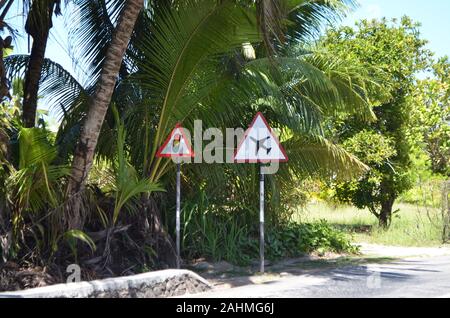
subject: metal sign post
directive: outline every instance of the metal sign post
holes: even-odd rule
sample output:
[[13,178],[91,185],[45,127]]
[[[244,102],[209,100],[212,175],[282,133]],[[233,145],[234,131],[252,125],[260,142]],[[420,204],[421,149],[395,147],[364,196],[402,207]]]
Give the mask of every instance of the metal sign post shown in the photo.
[[161,146],[156,155],[159,158],[169,158],[176,159],[176,231],[176,265],[179,270],[181,266],[181,158],[190,158],[195,156],[189,141],[186,137],[184,130],[180,123],[176,125],[176,126],[162,146]]
[[265,240],[264,236],[265,226],[264,206],[265,202],[265,191],[264,187],[265,183],[265,168],[262,164],[274,162],[287,162],[288,158],[286,153],[276,136],[273,133],[262,113],[258,113],[255,117],[249,128],[246,132],[244,137],[237,149],[234,156],[234,161],[240,163],[259,163],[260,185],[260,268],[260,272],[264,273],[264,258]]
[[181,216],[181,164],[177,162],[176,184],[176,242],[177,262],[176,260],[177,265],[177,269],[180,269],[181,257],[180,255],[181,251],[181,241],[180,237],[181,227],[181,220],[180,222]]
[[259,195],[260,201],[260,272],[264,274],[264,261],[265,263],[264,256],[265,239],[264,230],[264,212],[265,192],[264,185],[265,177],[263,171],[263,166],[261,165],[259,166],[260,170],[260,197]]

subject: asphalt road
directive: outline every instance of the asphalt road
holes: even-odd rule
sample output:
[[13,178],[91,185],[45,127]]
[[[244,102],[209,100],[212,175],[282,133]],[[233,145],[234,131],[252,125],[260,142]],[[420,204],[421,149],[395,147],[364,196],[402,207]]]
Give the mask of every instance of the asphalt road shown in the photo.
[[278,280],[261,284],[250,284],[245,286],[221,290],[216,290],[193,297],[232,298],[262,298],[266,297],[281,298],[411,298],[415,297],[426,298],[450,298],[450,256],[438,256],[440,257],[413,258],[381,264],[354,266],[348,266],[335,269],[330,269],[306,275],[291,276]]

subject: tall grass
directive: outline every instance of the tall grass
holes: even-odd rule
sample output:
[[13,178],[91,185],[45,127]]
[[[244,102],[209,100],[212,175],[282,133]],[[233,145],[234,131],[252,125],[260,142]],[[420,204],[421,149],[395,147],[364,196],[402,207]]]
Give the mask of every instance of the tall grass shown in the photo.
[[403,246],[437,246],[442,244],[442,236],[443,222],[441,213],[439,209],[434,208],[402,203],[396,205],[394,209],[399,211],[393,218],[392,226],[387,231],[379,228],[377,219],[367,210],[359,210],[350,206],[332,206],[324,203],[308,204],[308,206],[295,214],[295,220],[303,222],[312,222],[323,219],[328,221],[331,225],[352,234],[353,238],[356,242],[363,242],[379,244]]
[[210,205],[205,194],[200,194],[195,201],[186,203],[182,211],[182,222],[183,226],[182,247],[186,257],[192,259],[192,258],[203,257],[216,261],[226,260],[233,263],[238,264],[248,263],[249,259],[245,251],[241,250],[243,245],[249,235],[248,229],[246,225],[239,221],[235,214]]

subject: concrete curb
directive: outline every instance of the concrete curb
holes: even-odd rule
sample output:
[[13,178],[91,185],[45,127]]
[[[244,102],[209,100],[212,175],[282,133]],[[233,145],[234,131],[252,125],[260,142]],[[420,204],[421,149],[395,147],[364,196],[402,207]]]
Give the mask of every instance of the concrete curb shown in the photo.
[[205,291],[213,288],[206,280],[193,272],[186,270],[165,270],[124,277],[112,278],[94,281],[55,285],[15,292],[6,292],[0,293],[0,298],[117,298],[150,298],[180,296],[184,294],[193,294]]

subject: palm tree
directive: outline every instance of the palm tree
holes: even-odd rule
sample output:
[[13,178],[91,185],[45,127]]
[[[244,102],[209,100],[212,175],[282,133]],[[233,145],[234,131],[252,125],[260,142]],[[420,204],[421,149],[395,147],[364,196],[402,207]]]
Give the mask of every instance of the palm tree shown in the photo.
[[36,118],[39,84],[48,40],[51,29],[53,25],[53,14],[59,15],[61,12],[60,10],[61,0],[36,0],[31,3],[29,10],[25,27],[26,32],[33,38],[33,42],[30,57],[25,76],[24,89],[23,109],[22,116],[25,127],[34,127],[36,122]]
[[[291,16],[297,26],[295,34],[297,39],[308,38],[318,27],[320,20],[342,13],[346,0],[324,1],[289,1],[290,7],[283,1],[259,1],[256,10],[254,5],[236,6],[233,1],[222,1],[218,3],[210,1],[184,1],[177,4],[152,4],[132,38],[133,26],[143,6],[143,1],[102,1],[96,2],[79,0],[74,2],[80,6],[83,20],[82,25],[75,35],[85,42],[77,42],[85,51],[86,61],[93,66],[89,76],[97,82],[95,93],[90,100],[89,106],[75,107],[75,105],[83,105],[95,86],[91,85],[84,90],[76,81],[56,84],[54,77],[46,78],[47,83],[52,78],[52,85],[46,85],[53,90],[53,97],[56,87],[60,89],[58,95],[62,99],[59,103],[65,115],[73,109],[74,116],[65,118],[63,129],[73,127],[75,122],[84,122],[74,155],[72,175],[68,188],[69,197],[82,191],[94,157],[98,139],[116,85],[116,79],[147,77],[147,81],[152,79],[145,89],[151,101],[162,108],[157,111],[159,123],[150,123],[149,118],[156,114],[145,113],[146,123],[143,128],[145,145],[142,149],[143,174],[148,174],[156,181],[164,170],[160,170],[161,160],[153,158],[156,150],[173,122],[186,116],[182,109],[189,109],[195,102],[201,100],[202,96],[198,96],[187,103],[181,98],[189,87],[191,81],[200,71],[200,66],[205,67],[205,60],[219,53],[223,53],[245,42],[260,42],[261,38],[253,25],[248,24],[248,17],[258,17],[252,24],[258,24],[267,46],[281,38],[274,33],[278,30],[275,24],[280,14]],[[224,24],[230,28],[215,29],[212,19],[225,20],[227,15],[233,17]],[[127,80],[117,86],[118,95],[125,90],[137,88]],[[120,15],[115,34],[111,15]],[[213,78],[217,73],[202,72],[203,82],[208,83],[208,73]],[[148,140],[148,135],[156,124],[155,140]],[[81,224],[76,212],[74,213],[72,226]],[[190,13],[197,10],[199,14],[188,17],[183,11]],[[122,60],[128,46],[126,61]],[[150,38],[149,34],[155,34],[156,40]],[[165,57],[161,49],[165,49],[168,53]],[[154,101],[153,96],[164,97]],[[205,89],[202,94],[207,95],[209,90]],[[136,73],[129,76],[130,69]],[[132,37],[131,46],[127,44]],[[155,67],[148,63],[152,60]],[[47,70],[56,68],[49,66]],[[66,95],[68,89],[72,93]],[[178,39],[176,43],[171,38]],[[148,24],[153,25],[149,30]]]
[[[56,64],[44,59],[41,95],[61,109],[63,120],[58,136],[59,150],[75,156],[69,193],[75,197],[82,192],[94,156],[111,158],[115,150],[116,120],[107,105],[116,104],[127,129],[126,146],[130,162],[142,177],[149,177],[150,182],[160,181],[173,170],[170,161],[157,159],[154,155],[175,122],[181,121],[191,129],[195,118],[202,118],[205,124],[215,127],[235,127],[247,125],[256,110],[263,110],[282,134],[281,140],[286,144],[292,162],[281,170],[279,181],[289,185],[292,176],[318,173],[337,174],[351,174],[366,168],[359,161],[324,138],[322,123],[324,115],[345,112],[359,113],[369,118],[373,116],[364,97],[366,78],[364,70],[355,70],[340,61],[329,62],[329,57],[311,48],[294,57],[283,54],[283,49],[268,56],[258,51],[258,59],[248,62],[240,54],[242,43],[253,43],[258,50],[258,44],[263,42],[254,5],[236,5],[235,1],[220,1],[200,0],[154,3],[137,18],[137,28],[128,25],[130,43],[125,42],[125,32],[121,32],[120,57],[110,52],[119,40],[114,32],[115,17],[120,16],[117,28],[122,26],[128,1],[96,1],[78,0],[82,22],[72,35],[80,56],[80,65],[87,66],[87,83],[82,84]],[[344,1],[304,1],[291,1],[294,5],[288,12],[300,26],[294,36],[301,40],[308,40],[318,21],[334,12],[340,12],[339,6],[331,6]],[[231,171],[242,176],[246,168],[234,164],[225,168],[202,165],[190,167],[189,175],[198,178],[206,173],[213,184],[214,176]],[[26,65],[29,56],[12,56],[6,60],[12,73]],[[147,213],[163,232],[163,226],[157,210],[150,208]],[[70,215],[70,227],[81,227],[82,219],[78,212]],[[75,151],[69,147],[81,140]],[[224,183],[223,178],[217,178],[217,184]],[[277,41],[272,34],[270,43]]]
[[[68,185],[68,192],[69,196],[73,196],[82,191],[93,161],[98,139],[114,90],[124,55],[128,46],[137,18],[144,5],[144,0],[127,0],[119,18],[117,26],[104,60],[101,73],[96,90],[90,101],[89,108],[74,155],[71,178]],[[82,223],[79,213],[79,208],[76,204],[73,209],[73,214],[69,219],[69,228],[74,229],[80,228]]]
[[[297,31],[297,37],[311,35],[318,27],[319,21],[340,13],[344,11],[346,2],[352,2],[347,0],[317,1],[301,0],[297,1],[275,0],[260,0],[256,2],[258,22],[263,35],[264,41],[269,48],[273,47],[273,41],[276,39],[280,40],[281,28],[281,19],[288,15],[293,15],[300,23],[301,27]],[[110,98],[101,103],[103,108],[97,112],[96,107],[90,107],[90,112],[87,117],[85,127],[79,142],[77,150],[75,154],[73,166],[73,178],[69,186],[69,193],[73,195],[81,190],[86,179],[93,159],[96,146],[101,127],[103,123],[108,105],[111,100]],[[208,18],[214,15],[219,9],[234,4],[232,1],[221,1],[217,3],[210,1],[213,8],[206,17]],[[154,155],[158,142],[161,137],[158,130],[156,138],[157,143],[153,145],[152,155]],[[187,1],[186,3],[191,5],[196,4],[200,7],[207,5],[203,2]],[[167,128],[164,122],[166,116],[163,114],[160,122],[163,126],[163,132]],[[95,128],[90,134],[86,133],[87,128]],[[182,6],[181,3],[174,2],[173,7]],[[110,94],[106,94],[112,96],[112,90],[113,84],[110,88]],[[169,83],[169,89],[172,89],[172,83]],[[168,109],[164,103],[163,110]],[[119,62],[116,67],[123,66]],[[199,26],[205,25],[204,20]],[[242,41],[248,41],[248,39],[243,38]],[[253,5],[245,4],[251,8]],[[114,74],[119,75],[119,70]],[[128,37],[131,38],[131,31]]]
[[[10,87],[8,79],[6,76],[6,73],[3,58],[5,55],[4,50],[11,48],[12,39],[13,39],[11,35],[4,38],[0,36],[0,52],[2,52],[2,55],[0,59],[0,102],[6,97],[10,97],[9,91]],[[10,34],[15,34],[9,27],[5,20],[6,17],[14,1],[15,0],[2,0],[0,3],[0,8],[1,12],[0,19],[0,30],[3,34],[5,28],[10,29]]]

